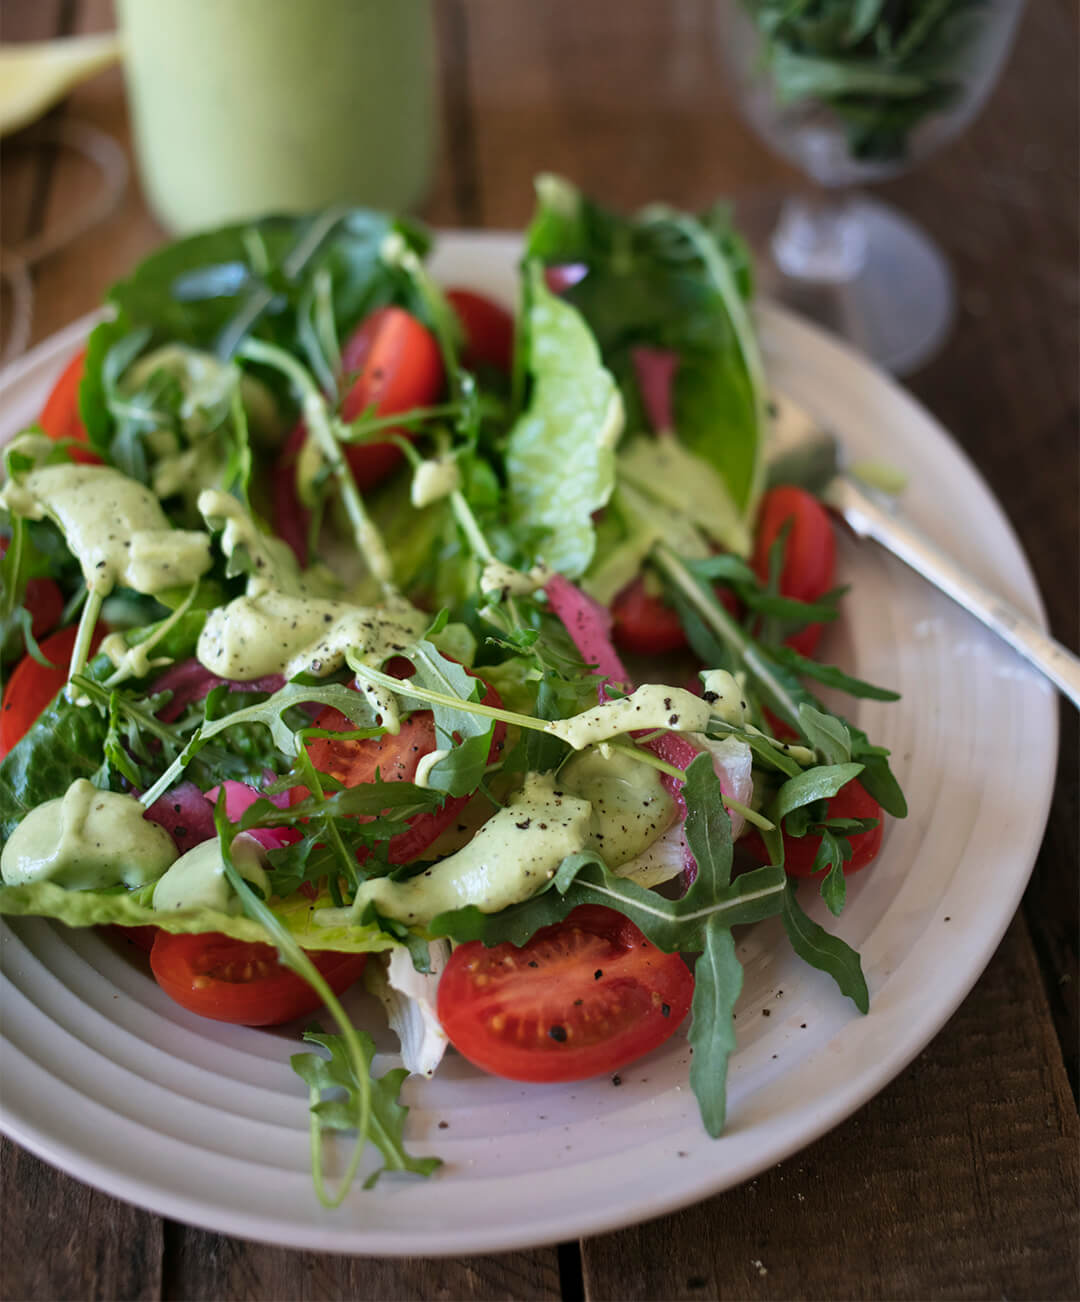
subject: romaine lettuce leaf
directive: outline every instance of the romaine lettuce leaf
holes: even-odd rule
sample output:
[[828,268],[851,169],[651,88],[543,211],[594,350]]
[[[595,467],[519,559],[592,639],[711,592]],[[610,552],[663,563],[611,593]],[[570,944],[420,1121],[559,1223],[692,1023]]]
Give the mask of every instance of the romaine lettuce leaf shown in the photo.
[[526,255],[541,258],[548,264],[583,264],[588,272],[563,295],[583,313],[624,393],[631,430],[646,429],[649,424],[632,362],[633,351],[642,346],[673,350],[681,358],[674,387],[674,421],[677,438],[719,472],[744,523],[751,521],[762,483],[767,416],[761,359],[745,302],[751,289],[748,255],[721,204],[696,217],[655,204],[626,219],[589,202],[571,183],[551,176],[537,180],[538,208],[527,236]]
[[539,263],[528,268],[529,293],[528,322],[533,388],[529,404],[509,434],[506,455],[511,518],[521,531],[547,534],[537,549],[549,566],[572,579],[582,575],[596,548],[592,513],[607,503],[615,484],[615,446],[623,427],[623,404],[614,379],[602,364],[595,339],[577,310],[548,291]]
[[[158,911],[152,909],[153,884],[130,893],[67,890],[51,881],[0,887],[0,914],[15,916],[45,916],[75,927],[110,924],[129,926],[156,926],[172,933],[218,932],[239,940],[274,943],[261,924],[243,915],[235,916],[204,908]],[[333,906],[328,892],[315,902],[298,892],[287,899],[272,901],[271,910],[303,949],[349,952],[378,952],[392,948],[396,941],[374,925],[318,926],[313,921],[317,909]]]
[[[62,690],[0,764],[0,843],[6,840],[24,816],[43,802],[61,796],[77,778],[91,779],[101,766],[109,727],[107,715],[95,708],[77,706],[65,700]],[[192,653],[205,619],[205,610],[188,610],[155,647],[155,653],[178,660]],[[108,656],[99,653],[88,668],[88,676],[101,683],[114,671]],[[129,632],[128,641],[133,644],[144,641],[155,633],[158,624]]]

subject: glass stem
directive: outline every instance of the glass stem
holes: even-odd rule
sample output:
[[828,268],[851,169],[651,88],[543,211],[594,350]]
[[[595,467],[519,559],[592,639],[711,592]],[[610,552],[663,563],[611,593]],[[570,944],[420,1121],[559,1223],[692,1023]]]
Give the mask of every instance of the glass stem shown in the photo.
[[785,201],[772,240],[772,252],[778,266],[788,277],[821,284],[841,284],[854,280],[866,262],[867,235],[850,191],[817,191],[794,195]]

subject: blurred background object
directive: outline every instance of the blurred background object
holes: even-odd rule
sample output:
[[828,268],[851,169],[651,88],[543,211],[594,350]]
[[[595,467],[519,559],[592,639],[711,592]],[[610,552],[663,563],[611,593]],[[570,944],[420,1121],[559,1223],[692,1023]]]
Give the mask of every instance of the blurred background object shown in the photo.
[[[62,119],[48,122],[18,136],[13,148],[34,149],[59,146],[80,155],[100,176],[96,194],[76,210],[64,214],[57,222],[12,246],[0,246],[0,273],[11,300],[5,340],[0,351],[0,365],[24,351],[32,329],[33,295],[32,268],[110,215],[119,201],[127,181],[128,167],[124,152],[111,136],[85,123]],[[121,40],[111,32],[0,46],[0,137],[36,122],[78,85],[114,64],[121,56]]]
[[902,374],[911,371],[939,350],[954,319],[955,295],[949,263],[930,237],[896,208],[859,194],[854,187],[898,175],[946,145],[972,121],[991,93],[1011,48],[1024,0],[927,0],[923,3],[896,3],[886,0],[718,0],[724,52],[741,109],[769,146],[801,169],[816,188],[743,210],[762,257],[771,257],[777,275],[770,281],[772,293],[842,334],[881,365]]
[[424,197],[430,181],[433,146],[434,56],[430,0],[121,0],[116,5],[125,42],[127,83],[140,175],[150,205],[165,226],[177,234],[275,211],[296,213],[344,202],[398,211],[413,209]]

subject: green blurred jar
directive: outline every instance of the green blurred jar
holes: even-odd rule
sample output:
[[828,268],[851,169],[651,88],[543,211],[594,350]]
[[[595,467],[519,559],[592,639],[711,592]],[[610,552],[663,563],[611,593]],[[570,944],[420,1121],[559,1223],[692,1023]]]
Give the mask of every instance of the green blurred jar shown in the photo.
[[429,0],[117,0],[118,16],[125,36],[127,80],[139,167],[147,198],[162,223],[177,233],[269,212],[300,212],[342,201],[404,211],[419,204],[429,184],[433,152],[433,38]]

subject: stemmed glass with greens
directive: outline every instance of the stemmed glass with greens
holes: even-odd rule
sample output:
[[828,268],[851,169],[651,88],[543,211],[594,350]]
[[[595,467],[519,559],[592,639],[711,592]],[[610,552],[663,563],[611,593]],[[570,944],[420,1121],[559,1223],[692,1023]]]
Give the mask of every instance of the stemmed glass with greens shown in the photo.
[[719,0],[719,33],[742,112],[769,145],[811,178],[813,190],[784,199],[768,240],[775,278],[771,291],[820,317],[880,363],[897,372],[911,371],[938,349],[947,334],[953,311],[952,277],[943,254],[920,228],[891,206],[857,193],[856,186],[894,176],[921,161],[960,133],[984,105],[1008,56],[1024,0]]

